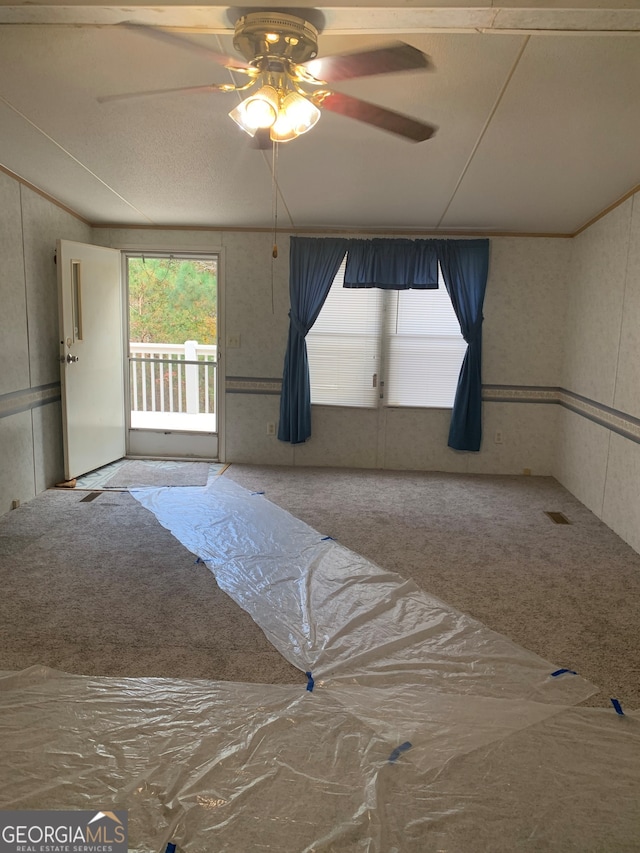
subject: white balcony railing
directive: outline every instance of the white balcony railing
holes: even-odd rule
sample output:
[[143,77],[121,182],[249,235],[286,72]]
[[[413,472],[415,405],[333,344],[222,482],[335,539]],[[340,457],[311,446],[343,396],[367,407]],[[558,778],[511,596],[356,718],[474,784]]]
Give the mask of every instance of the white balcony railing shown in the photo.
[[131,428],[191,430],[216,433],[216,389],[217,347],[213,345],[202,345],[195,341],[187,341],[183,344],[149,343],[130,342]]

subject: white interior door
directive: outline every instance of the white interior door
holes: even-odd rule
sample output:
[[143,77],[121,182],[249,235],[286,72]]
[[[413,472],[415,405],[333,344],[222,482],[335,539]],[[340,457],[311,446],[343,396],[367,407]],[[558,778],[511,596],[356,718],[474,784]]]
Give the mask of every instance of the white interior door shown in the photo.
[[125,425],[120,251],[59,239],[57,252],[61,377],[65,478],[71,479],[125,456]]

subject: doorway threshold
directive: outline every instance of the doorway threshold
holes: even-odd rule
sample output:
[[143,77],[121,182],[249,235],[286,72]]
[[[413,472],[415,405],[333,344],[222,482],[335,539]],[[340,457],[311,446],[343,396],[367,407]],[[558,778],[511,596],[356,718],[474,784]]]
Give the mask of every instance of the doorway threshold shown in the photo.
[[[76,478],[75,490],[85,490],[94,491],[98,490],[121,491],[128,491],[127,487],[119,485],[109,485],[109,481],[113,479],[130,461],[143,461],[149,466],[158,469],[158,476],[164,471],[168,474],[166,485],[172,485],[170,481],[175,473],[177,466],[193,464],[194,460],[176,459],[172,460],[162,459],[153,459],[138,457],[126,457]],[[216,476],[222,473],[229,465],[217,461],[197,460],[197,462],[208,467],[208,477]]]

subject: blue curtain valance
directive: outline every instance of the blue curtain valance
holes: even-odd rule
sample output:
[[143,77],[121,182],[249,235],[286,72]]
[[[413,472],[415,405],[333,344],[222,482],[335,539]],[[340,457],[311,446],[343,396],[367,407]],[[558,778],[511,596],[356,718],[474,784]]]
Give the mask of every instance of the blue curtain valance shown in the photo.
[[349,241],[344,282],[345,288],[374,288],[399,290],[408,289],[438,289],[438,262],[435,240],[422,240],[375,238],[370,240],[366,239],[354,239]]

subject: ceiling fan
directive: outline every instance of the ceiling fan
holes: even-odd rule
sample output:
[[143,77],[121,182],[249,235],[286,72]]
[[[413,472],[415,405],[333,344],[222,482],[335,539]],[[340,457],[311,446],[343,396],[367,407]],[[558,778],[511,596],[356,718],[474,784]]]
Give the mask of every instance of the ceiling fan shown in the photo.
[[315,126],[323,110],[340,114],[393,133],[413,142],[428,140],[435,132],[437,127],[411,117],[332,90],[328,85],[349,79],[409,70],[430,70],[431,64],[426,54],[404,42],[394,42],[373,49],[318,58],[318,29],[309,20],[287,12],[254,11],[240,16],[236,22],[233,44],[244,60],[226,55],[182,38],[173,32],[133,23],[121,25],[166,43],[177,44],[198,51],[216,63],[248,78],[240,84],[219,84],[149,91],[99,97],[100,102],[171,93],[242,92],[247,91],[247,97],[229,113],[231,118],[263,148],[274,142],[286,142],[306,133]]

